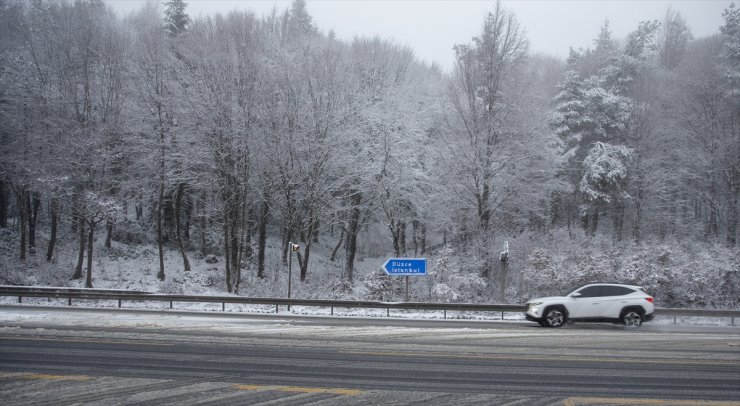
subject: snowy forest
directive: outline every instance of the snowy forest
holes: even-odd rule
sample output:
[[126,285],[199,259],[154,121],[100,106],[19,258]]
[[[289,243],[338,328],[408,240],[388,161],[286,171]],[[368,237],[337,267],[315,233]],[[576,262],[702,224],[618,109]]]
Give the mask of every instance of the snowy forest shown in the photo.
[[[714,36],[694,38],[686,17],[668,7],[662,21],[643,21],[625,39],[613,36],[607,19],[588,49],[571,49],[567,60],[530,52],[526,32],[513,13],[497,2],[480,19],[479,33],[467,43],[457,44],[452,72],[420,61],[412,49],[378,37],[345,41],[317,28],[304,0],[263,16],[237,11],[191,18],[184,0],[151,1],[129,16],[119,16],[100,0],[0,0],[0,284],[142,289],[155,292],[285,297],[289,260],[293,267],[294,297],[494,303],[520,303],[530,297],[564,293],[586,282],[616,282],[643,285],[661,307],[740,307],[739,203],[740,197],[740,8],[729,2]],[[388,257],[428,258],[428,276],[411,278],[408,295],[401,279],[387,276],[380,267]],[[289,242],[301,247],[293,254]]]

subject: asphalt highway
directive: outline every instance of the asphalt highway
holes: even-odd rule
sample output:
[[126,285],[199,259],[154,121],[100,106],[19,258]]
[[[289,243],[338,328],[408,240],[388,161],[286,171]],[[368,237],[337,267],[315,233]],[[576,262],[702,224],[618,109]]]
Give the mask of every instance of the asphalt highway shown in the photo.
[[560,329],[543,329],[532,323],[428,321],[262,316],[223,317],[217,314],[188,314],[124,311],[98,311],[0,306],[0,398],[5,405],[40,404],[145,404],[354,405],[392,404],[397,405],[667,405],[740,406],[740,328],[647,326],[635,331],[612,325],[569,325]]

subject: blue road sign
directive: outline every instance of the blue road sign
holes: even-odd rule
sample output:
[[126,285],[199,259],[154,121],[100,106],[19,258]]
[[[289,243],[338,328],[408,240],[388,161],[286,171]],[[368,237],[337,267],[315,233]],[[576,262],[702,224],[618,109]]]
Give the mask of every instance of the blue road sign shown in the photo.
[[395,276],[426,276],[426,258],[390,258],[384,263],[383,268],[388,275]]

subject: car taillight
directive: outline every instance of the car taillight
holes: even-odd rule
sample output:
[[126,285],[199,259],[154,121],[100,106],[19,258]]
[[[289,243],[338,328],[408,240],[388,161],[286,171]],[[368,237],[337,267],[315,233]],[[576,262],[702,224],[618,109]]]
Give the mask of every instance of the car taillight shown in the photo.
[[654,299],[653,297],[647,297],[645,298],[648,302],[653,303]]

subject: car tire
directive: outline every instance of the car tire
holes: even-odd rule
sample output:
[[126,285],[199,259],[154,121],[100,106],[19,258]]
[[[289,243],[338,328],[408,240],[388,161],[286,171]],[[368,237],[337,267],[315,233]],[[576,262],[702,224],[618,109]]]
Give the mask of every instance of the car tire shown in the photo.
[[644,320],[643,312],[637,309],[624,309],[620,318],[625,327],[630,328],[637,328],[641,326]]
[[566,316],[565,311],[562,307],[558,306],[559,307],[552,307],[547,309],[544,313],[543,321],[547,327],[556,328],[562,327],[565,323],[567,319]]

